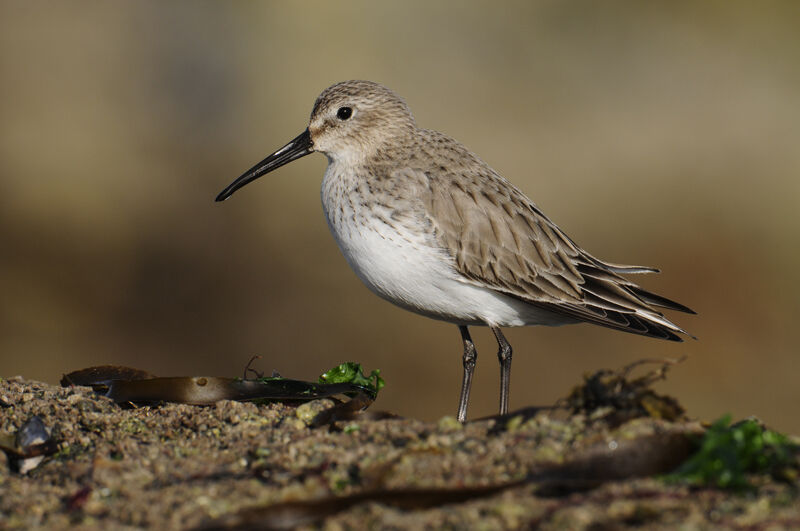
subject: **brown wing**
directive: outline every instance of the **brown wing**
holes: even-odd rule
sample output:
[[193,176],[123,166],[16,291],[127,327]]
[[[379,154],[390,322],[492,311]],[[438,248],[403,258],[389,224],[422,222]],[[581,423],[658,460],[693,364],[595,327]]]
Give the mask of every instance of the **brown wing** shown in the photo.
[[581,249],[539,210],[523,193],[481,162],[481,171],[453,172],[446,174],[427,172],[429,187],[426,206],[439,243],[451,254],[460,273],[478,285],[486,286],[558,313],[619,330],[671,340],[682,341],[677,334],[686,332],[665,318],[655,307],[694,313],[688,308],[663,297],[648,292],[618,274],[657,271],[650,268],[607,264],[593,257]]

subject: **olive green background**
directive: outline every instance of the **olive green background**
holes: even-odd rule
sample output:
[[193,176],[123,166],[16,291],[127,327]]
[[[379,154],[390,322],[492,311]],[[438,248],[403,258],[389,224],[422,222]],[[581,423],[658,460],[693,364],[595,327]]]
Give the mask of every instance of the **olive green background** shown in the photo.
[[[461,342],[456,327],[403,312],[370,293],[349,269],[330,236],[320,209],[319,186],[326,162],[322,155],[309,156],[255,182],[221,205],[213,197],[240,173],[303,130],[316,94],[334,82],[358,77],[382,82],[406,98],[420,124],[457,137],[529,195],[567,233],[590,252],[609,261],[659,266],[663,274],[638,278],[644,286],[695,308],[699,316],[671,315],[700,339],[677,345],[585,325],[507,330],[514,349],[511,406],[551,403],[568,392],[585,371],[619,367],[638,359],[689,356],[659,388],[679,397],[691,414],[707,420],[729,411],[736,417],[757,415],[776,428],[800,433],[797,322],[800,306],[800,4],[794,2],[550,2],[1,2],[0,16],[0,373],[56,382],[63,372],[94,364],[128,364],[166,375],[239,375],[251,354],[261,354],[260,369],[307,380],[345,359],[381,368],[388,384],[375,407],[428,419],[455,413],[461,370]],[[485,328],[474,332],[480,355],[470,416],[495,413],[499,385],[495,341]]]

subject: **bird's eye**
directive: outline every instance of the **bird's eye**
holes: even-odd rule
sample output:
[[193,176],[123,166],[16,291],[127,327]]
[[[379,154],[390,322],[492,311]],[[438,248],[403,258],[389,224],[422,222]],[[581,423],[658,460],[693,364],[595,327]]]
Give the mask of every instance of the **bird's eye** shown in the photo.
[[350,118],[352,114],[352,108],[350,107],[340,107],[337,111],[337,118],[344,121]]

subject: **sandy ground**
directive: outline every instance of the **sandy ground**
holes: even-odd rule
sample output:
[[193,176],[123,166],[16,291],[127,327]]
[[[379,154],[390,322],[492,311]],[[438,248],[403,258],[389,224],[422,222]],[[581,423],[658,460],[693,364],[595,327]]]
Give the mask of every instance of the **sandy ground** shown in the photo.
[[289,528],[295,526],[330,529],[393,528],[397,529],[446,528],[503,529],[539,527],[546,529],[623,529],[645,526],[650,529],[774,528],[800,526],[800,506],[796,486],[761,478],[758,490],[745,495],[667,484],[653,474],[684,458],[687,440],[702,430],[701,424],[640,418],[611,424],[604,416],[534,414],[470,422],[463,426],[449,416],[432,423],[410,419],[350,420],[315,428],[308,426],[316,413],[334,404],[329,398],[296,406],[225,401],[206,407],[169,404],[157,407],[123,408],[83,387],[64,388],[16,378],[0,380],[0,433],[12,434],[33,415],[40,416],[61,448],[26,475],[16,472],[11,459],[0,454],[0,529],[94,529]]

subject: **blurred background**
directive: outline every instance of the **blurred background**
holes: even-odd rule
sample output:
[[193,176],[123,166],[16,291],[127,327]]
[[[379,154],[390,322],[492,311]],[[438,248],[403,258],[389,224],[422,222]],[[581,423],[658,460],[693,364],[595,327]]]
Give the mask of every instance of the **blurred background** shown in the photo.
[[[589,326],[508,329],[514,350],[511,407],[550,403],[567,394],[588,370],[617,368],[641,358],[688,356],[658,388],[677,396],[693,416],[708,420],[730,411],[736,418],[755,414],[777,429],[800,432],[800,360],[794,321],[800,313],[800,6],[795,2],[521,2],[465,4],[461,2],[1,2],[0,15],[0,376],[20,375],[55,383],[64,372],[96,364],[128,364],[164,375],[239,375],[251,355],[263,355],[256,367],[294,378],[315,379],[321,371],[349,359],[381,370],[388,383],[375,407],[429,420],[455,412],[461,375],[461,341],[455,326],[406,313],[371,294],[348,267],[330,235],[320,208],[319,187],[326,163],[322,155],[309,156],[259,180],[222,204],[213,197],[239,174],[303,130],[317,93],[334,82],[355,78],[378,80],[407,99],[420,125],[454,135],[522,189],[578,243],[608,261],[659,266],[663,274],[638,278],[645,287],[693,307],[700,315],[670,315],[700,340],[677,345]],[[499,383],[495,341],[487,329],[473,331],[480,355],[470,412],[473,417],[496,413]]]

